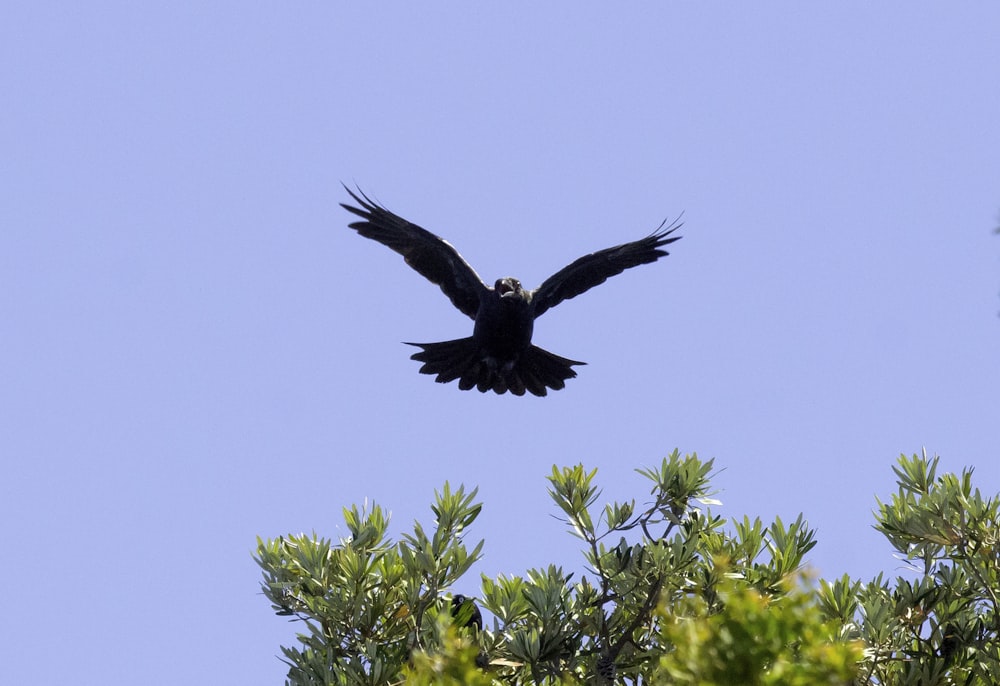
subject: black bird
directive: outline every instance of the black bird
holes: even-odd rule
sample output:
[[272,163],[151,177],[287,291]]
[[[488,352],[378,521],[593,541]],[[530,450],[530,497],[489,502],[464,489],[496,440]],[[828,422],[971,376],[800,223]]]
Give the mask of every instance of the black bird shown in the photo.
[[534,320],[561,302],[579,295],[627,269],[652,262],[669,253],[661,247],[680,239],[670,235],[681,225],[677,222],[665,228],[666,221],[654,232],[642,239],[603,250],[581,257],[547,279],[536,290],[525,290],[516,278],[506,277],[497,280],[493,288],[488,287],[471,267],[447,241],[383,208],[359,190],[360,195],[344,187],[360,208],[341,203],[343,208],[363,219],[348,225],[361,235],[382,243],[403,256],[407,264],[440,288],[460,311],[476,321],[472,337],[436,343],[406,343],[423,349],[410,358],[424,363],[419,372],[437,376],[436,381],[446,383],[458,379],[459,389],[523,395],[527,391],[537,396],[545,396],[548,388],[555,390],[564,388],[566,380],[577,376],[572,366],[586,363],[561,357],[531,344]]
[[[463,625],[465,627],[474,627],[481,632],[483,625],[482,614],[475,602],[471,599],[461,594],[457,594],[452,597],[452,616],[457,619],[466,619]],[[467,611],[462,609],[467,607]],[[468,612],[467,616],[464,612]]]

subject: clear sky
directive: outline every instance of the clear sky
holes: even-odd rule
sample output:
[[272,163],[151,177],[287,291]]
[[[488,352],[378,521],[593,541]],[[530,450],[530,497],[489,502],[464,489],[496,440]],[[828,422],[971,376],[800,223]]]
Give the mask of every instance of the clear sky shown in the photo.
[[[280,644],[292,644],[296,626],[270,613],[251,554],[256,538],[302,531],[341,536],[341,506],[372,499],[392,510],[395,533],[419,519],[429,524],[432,492],[446,481],[479,487],[485,510],[468,538],[487,540],[480,571],[514,573],[553,562],[581,569],[577,543],[556,519],[544,478],[553,464],[597,467],[607,500],[648,495],[634,469],[655,464],[675,448],[716,460],[721,515],[808,518],[820,542],[809,559],[822,576],[896,574],[902,567],[871,527],[875,497],[892,495],[894,458],[926,448],[953,471],[972,464],[984,493],[1000,492],[1000,236],[1000,7],[997,3],[645,4],[622,10],[606,3],[437,4],[33,2],[6,5],[0,25],[0,479],[2,683],[281,684]],[[540,318],[534,341],[554,353],[588,362],[564,390],[542,399],[463,392],[419,374],[404,340],[427,342],[470,335],[471,323],[394,253],[349,231],[341,183],[358,184],[392,210],[450,240],[488,282],[512,274],[531,287],[582,254],[642,236],[683,211],[683,238],[662,261],[626,273]],[[472,573],[459,591],[475,596],[479,577]]]

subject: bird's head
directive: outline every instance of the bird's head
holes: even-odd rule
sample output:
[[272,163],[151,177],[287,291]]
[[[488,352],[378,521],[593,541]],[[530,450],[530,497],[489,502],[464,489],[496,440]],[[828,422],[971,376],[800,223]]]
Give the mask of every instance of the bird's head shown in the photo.
[[506,297],[522,297],[522,290],[521,283],[516,279],[512,277],[505,277],[495,281],[495,291],[501,298]]

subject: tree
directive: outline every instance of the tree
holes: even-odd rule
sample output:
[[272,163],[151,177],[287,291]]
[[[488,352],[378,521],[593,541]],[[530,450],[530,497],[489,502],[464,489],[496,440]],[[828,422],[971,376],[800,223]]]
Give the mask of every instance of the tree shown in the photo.
[[712,513],[711,462],[673,452],[655,469],[638,470],[651,483],[650,500],[640,507],[634,500],[600,506],[595,472],[581,466],[552,469],[549,491],[571,533],[582,541],[587,573],[578,578],[556,566],[530,570],[523,576],[482,577],[478,604],[493,616],[478,629],[472,604],[448,592],[479,557],[483,541],[468,549],[463,538],[481,510],[474,491],[445,487],[435,495],[433,529],[417,524],[397,542],[387,537],[388,519],[378,505],[343,510],[350,537],[335,544],[314,534],[259,540],[256,558],[264,573],[263,590],[277,613],[303,622],[296,647],[283,647],[290,684],[465,684],[577,683],[772,684],[992,684],[998,682],[998,523],[996,499],[984,500],[971,486],[971,474],[936,476],[937,459],[901,457],[896,468],[901,490],[889,503],[879,503],[877,527],[899,551],[923,565],[920,578],[864,583],[847,578],[814,584],[804,572],[803,561],[816,539],[801,515],[794,521],[724,520]]
[[1000,520],[997,497],[986,499],[972,486],[972,469],[937,476],[938,458],[928,459],[925,454],[908,457],[901,455],[895,468],[899,489],[887,503],[879,502],[875,526],[910,564],[913,579],[900,576],[890,582],[881,574],[866,585],[846,577],[821,585],[820,600],[827,614],[841,622],[843,636],[862,638],[866,646],[862,669],[862,684],[1000,684],[1000,606]]
[[470,552],[463,543],[462,534],[480,513],[481,505],[474,503],[476,491],[466,494],[462,487],[453,492],[447,482],[433,507],[437,525],[430,536],[419,523],[396,545],[387,538],[388,519],[378,504],[361,510],[355,506],[342,512],[351,537],[334,545],[328,539],[303,535],[282,537],[268,541],[258,540],[257,560],[264,571],[264,591],[278,614],[302,619],[306,631],[297,635],[301,648],[281,648],[290,667],[290,684],[385,684],[398,682],[414,651],[440,648],[448,634],[451,604],[440,594],[457,581],[480,556],[482,541]]

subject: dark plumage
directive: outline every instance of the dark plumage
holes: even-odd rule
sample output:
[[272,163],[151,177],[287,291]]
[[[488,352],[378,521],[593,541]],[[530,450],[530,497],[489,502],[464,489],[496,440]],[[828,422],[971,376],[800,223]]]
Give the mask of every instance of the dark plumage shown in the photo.
[[497,280],[493,288],[488,287],[448,242],[380,206],[359,190],[356,194],[344,186],[359,207],[343,204],[343,208],[363,219],[348,225],[362,236],[380,242],[403,256],[408,265],[440,287],[457,309],[476,321],[472,337],[436,343],[407,343],[422,349],[410,358],[424,363],[419,372],[434,375],[441,384],[457,380],[460,389],[523,395],[526,391],[538,396],[546,395],[547,389],[562,390],[566,380],[577,376],[572,366],[586,364],[561,357],[531,344],[534,320],[561,302],[581,294],[629,268],[653,262],[669,253],[662,247],[681,238],[670,235],[681,225],[677,222],[665,228],[666,222],[645,238],[589,254],[576,260],[547,279],[536,290],[524,290],[517,279],[506,277]]
[[473,600],[461,594],[457,594],[452,597],[452,616],[460,621],[464,620],[463,627],[474,627],[478,630],[482,630],[483,624],[481,611]]

